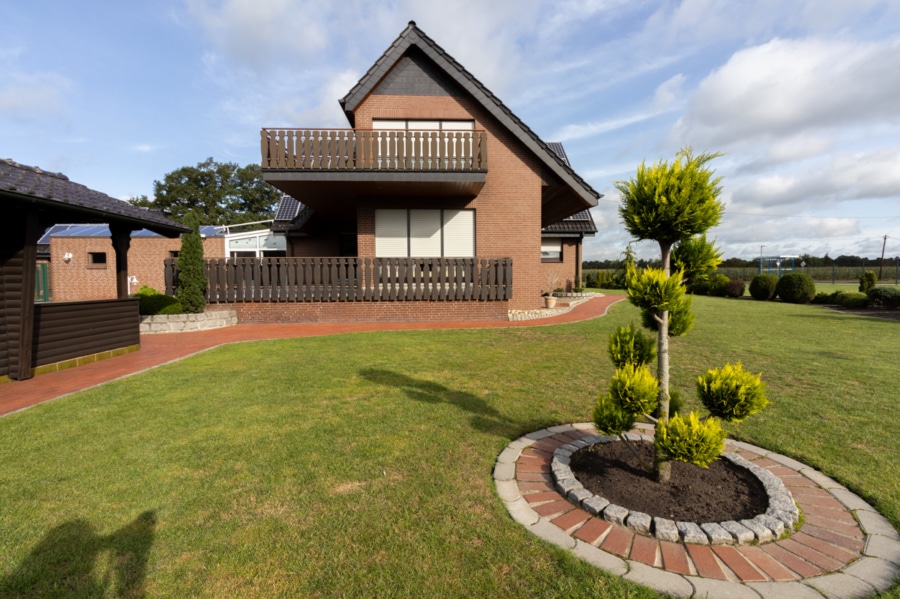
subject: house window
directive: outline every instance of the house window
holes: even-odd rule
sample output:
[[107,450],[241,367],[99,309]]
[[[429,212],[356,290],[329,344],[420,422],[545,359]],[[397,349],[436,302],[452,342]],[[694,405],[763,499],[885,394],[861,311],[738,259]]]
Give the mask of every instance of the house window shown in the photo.
[[[457,160],[464,157],[471,157],[473,149],[474,120],[435,120],[413,119],[373,119],[372,126],[374,130],[443,132],[437,136],[429,134],[431,140],[421,139],[415,142],[412,138],[400,137],[399,150],[392,149],[388,136],[379,135],[377,145],[379,158],[393,156],[395,151],[410,160],[412,168],[458,168]],[[453,135],[456,139],[452,145],[450,132],[458,132]],[[443,160],[436,164],[432,159],[439,157]],[[437,149],[436,155],[431,153]],[[434,144],[439,144],[436,148]]]
[[375,211],[375,247],[376,257],[475,257],[475,217],[474,210],[453,210],[388,209]]
[[106,252],[88,252],[88,268],[106,268],[107,264],[107,256]]
[[562,249],[562,238],[542,238],[541,243],[541,256],[542,262],[563,262]]

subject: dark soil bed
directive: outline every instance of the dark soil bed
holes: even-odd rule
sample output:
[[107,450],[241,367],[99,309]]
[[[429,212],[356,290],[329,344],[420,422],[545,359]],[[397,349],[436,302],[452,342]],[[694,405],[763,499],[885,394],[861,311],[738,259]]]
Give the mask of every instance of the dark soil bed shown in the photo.
[[[622,441],[595,444],[572,455],[570,466],[577,480],[589,491],[631,511],[643,512],[652,516],[687,522],[719,522],[731,520],[749,519],[765,512],[768,506],[768,498],[762,483],[751,472],[720,458],[705,469],[681,462],[673,462],[671,482],[667,484],[656,483],[653,474],[644,470]],[[633,443],[648,465],[653,463],[652,443]]]

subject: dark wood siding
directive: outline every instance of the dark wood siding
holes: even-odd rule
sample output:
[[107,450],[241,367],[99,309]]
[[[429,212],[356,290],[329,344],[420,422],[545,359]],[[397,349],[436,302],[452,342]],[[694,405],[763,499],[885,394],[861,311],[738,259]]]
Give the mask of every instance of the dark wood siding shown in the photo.
[[0,299],[4,304],[0,310],[3,319],[0,323],[0,376],[19,372],[18,365],[18,354],[17,349],[21,341],[22,305],[18,300],[23,288],[23,256],[21,250],[0,263]]
[[105,300],[85,302],[67,302],[39,304],[35,306],[34,327],[33,367],[140,344],[138,299],[121,300]]

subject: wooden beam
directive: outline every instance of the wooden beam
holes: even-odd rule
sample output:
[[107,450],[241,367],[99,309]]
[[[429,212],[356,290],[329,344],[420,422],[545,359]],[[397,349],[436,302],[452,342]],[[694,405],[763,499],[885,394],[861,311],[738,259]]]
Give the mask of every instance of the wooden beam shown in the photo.
[[130,245],[130,236],[132,229],[125,225],[113,223],[110,227],[112,245],[115,253],[117,297],[119,299],[127,299],[130,293],[128,278],[128,263],[127,256]]

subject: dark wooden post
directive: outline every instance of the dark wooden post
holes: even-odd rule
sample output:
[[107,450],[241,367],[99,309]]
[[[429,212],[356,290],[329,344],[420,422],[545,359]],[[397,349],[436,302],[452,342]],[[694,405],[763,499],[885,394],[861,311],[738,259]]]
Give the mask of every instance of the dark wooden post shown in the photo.
[[3,240],[0,249],[0,275],[3,279],[0,289],[0,301],[4,304],[3,308],[6,320],[5,341],[7,345],[9,376],[10,380],[25,380],[32,377],[32,356],[34,325],[34,307],[36,256],[36,246],[42,232],[38,213],[36,209],[25,209],[18,219],[15,214],[8,214],[0,230]]
[[117,299],[126,299],[130,292],[128,278],[128,263],[127,256],[130,245],[130,236],[132,229],[126,226],[117,224],[111,224],[110,228],[112,244],[115,252]]

